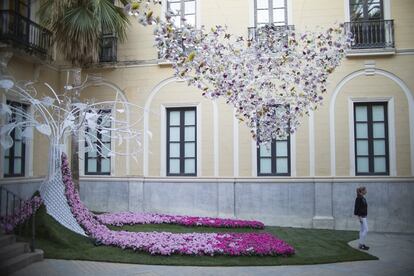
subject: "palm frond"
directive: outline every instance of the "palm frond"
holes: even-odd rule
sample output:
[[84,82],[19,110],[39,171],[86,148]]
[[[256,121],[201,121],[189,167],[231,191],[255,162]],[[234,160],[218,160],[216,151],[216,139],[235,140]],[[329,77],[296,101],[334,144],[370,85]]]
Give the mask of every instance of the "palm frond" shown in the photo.
[[[64,57],[74,65],[79,66],[84,66],[98,61],[99,57],[100,40],[102,33],[115,33],[121,42],[126,41],[126,30],[130,22],[128,17],[124,12],[122,8],[115,5],[112,0],[44,0],[41,5],[38,14],[43,25],[51,30],[53,34],[53,38],[56,43],[59,50],[63,53]],[[129,2],[127,0],[122,1]]]

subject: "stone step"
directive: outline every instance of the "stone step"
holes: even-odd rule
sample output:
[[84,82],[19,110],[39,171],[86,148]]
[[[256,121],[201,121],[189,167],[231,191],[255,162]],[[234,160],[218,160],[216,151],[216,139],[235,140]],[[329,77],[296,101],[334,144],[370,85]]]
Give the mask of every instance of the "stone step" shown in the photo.
[[22,254],[6,260],[4,262],[0,263],[0,269],[1,275],[9,275],[14,272],[23,268],[35,262],[44,260],[43,259],[43,251],[38,249],[36,249],[34,253],[30,252]]
[[0,248],[6,246],[7,246],[15,242],[16,240],[15,236],[13,235],[0,235]]
[[24,253],[29,252],[29,245],[26,243],[18,242],[0,248],[0,263],[4,262],[7,259],[12,258],[16,256]]

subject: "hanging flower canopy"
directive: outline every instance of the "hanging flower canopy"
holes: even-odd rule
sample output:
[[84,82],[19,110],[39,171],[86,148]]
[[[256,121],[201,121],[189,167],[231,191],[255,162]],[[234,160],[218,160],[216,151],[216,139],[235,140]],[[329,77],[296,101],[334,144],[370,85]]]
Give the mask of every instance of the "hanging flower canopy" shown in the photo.
[[255,38],[247,39],[231,35],[224,26],[216,26],[207,31],[204,27],[198,29],[191,25],[185,24],[178,28],[174,21],[177,15],[167,10],[164,22],[155,17],[151,9],[152,4],[158,5],[161,1],[149,0],[134,1],[126,7],[128,14],[138,17],[138,22],[144,25],[154,25],[155,44],[162,56],[172,63],[176,76],[185,80],[187,84],[201,89],[203,96],[211,99],[222,98],[235,109],[237,118],[245,123],[251,130],[252,136],[260,143],[269,142],[273,139],[285,136],[296,131],[300,123],[300,119],[322,103],[323,95],[327,90],[327,78],[339,64],[352,40],[350,34],[344,34],[342,25],[325,31],[315,32],[309,31],[299,34],[290,28],[270,25],[259,28]]

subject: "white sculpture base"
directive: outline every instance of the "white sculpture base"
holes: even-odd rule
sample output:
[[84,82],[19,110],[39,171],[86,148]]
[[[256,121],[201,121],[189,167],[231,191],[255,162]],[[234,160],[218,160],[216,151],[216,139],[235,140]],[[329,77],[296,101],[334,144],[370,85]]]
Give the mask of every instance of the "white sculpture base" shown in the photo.
[[55,219],[62,225],[72,231],[84,236],[86,236],[84,231],[77,222],[72,213],[70,207],[67,202],[67,199],[65,195],[65,189],[60,170],[57,170],[52,178],[47,179],[42,185],[40,189],[40,193],[46,207],[47,213]]

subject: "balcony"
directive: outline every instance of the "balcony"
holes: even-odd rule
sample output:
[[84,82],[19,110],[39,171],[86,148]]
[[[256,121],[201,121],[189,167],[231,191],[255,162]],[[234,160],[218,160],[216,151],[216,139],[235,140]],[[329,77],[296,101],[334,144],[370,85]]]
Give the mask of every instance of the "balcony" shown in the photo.
[[287,31],[292,31],[295,29],[294,25],[276,25],[270,24],[263,27],[249,27],[248,30],[248,39],[251,40],[257,41],[263,39],[267,39],[264,37],[264,33],[263,31],[265,27],[270,28],[275,33],[279,33]]
[[103,63],[104,62],[116,62],[117,60],[117,37],[113,34],[109,34],[111,35],[104,35],[101,37],[100,46],[99,58],[99,62]]
[[27,18],[19,14],[12,10],[0,10],[0,41],[21,48],[30,53],[36,54],[43,58],[47,58],[51,56],[50,50],[52,43],[52,33],[48,30]]
[[368,21],[364,21],[346,22],[344,26],[346,32],[352,32],[354,40],[351,46],[352,48],[351,53],[354,52],[379,53],[384,52],[382,53],[394,52],[394,29],[393,20],[372,20]]

